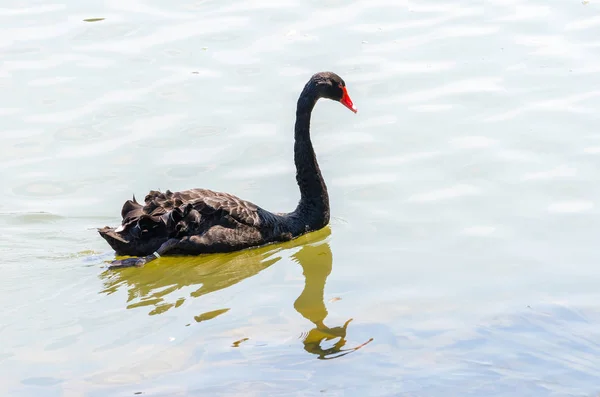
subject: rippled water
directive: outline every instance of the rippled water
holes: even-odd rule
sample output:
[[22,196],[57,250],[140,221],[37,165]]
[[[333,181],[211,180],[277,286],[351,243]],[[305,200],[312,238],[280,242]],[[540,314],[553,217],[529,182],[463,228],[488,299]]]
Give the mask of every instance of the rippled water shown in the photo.
[[[178,2],[132,0],[52,3],[27,0],[7,2],[0,9],[0,122],[2,141],[0,200],[0,394],[8,396],[277,396],[281,395],[366,396],[592,396],[600,392],[599,196],[600,140],[600,6],[598,2],[521,0],[461,1],[206,1]],[[115,256],[94,228],[119,223],[121,204],[134,193],[142,198],[148,190],[203,187],[230,192],[277,212],[294,208],[298,198],[291,155],[295,100],[309,75],[329,69],[343,76],[359,112],[356,116],[331,101],[320,101],[313,116],[313,140],[331,195],[333,220],[328,228],[287,244],[232,254],[189,258],[163,258],[143,268],[108,272],[105,264]]]

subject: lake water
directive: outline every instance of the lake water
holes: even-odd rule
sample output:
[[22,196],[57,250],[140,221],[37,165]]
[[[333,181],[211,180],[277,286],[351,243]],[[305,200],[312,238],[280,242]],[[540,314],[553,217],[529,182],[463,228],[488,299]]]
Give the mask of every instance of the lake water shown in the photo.
[[[108,0],[101,2],[23,0],[6,2],[0,9],[0,123],[2,146],[0,161],[0,396],[31,396],[596,396],[600,391],[600,130],[600,2],[523,0],[457,1],[327,0],[189,1]],[[308,77],[321,70],[332,70],[344,77],[359,114],[330,101],[320,100],[313,115],[312,136],[331,197],[332,221],[328,228],[288,243],[233,254],[186,258],[162,258],[141,269],[106,270],[114,254],[94,228],[119,224],[121,205],[134,193],[141,199],[151,189],[174,190],[201,187],[230,192],[272,211],[293,210],[299,197],[293,167],[293,130],[296,99]]]

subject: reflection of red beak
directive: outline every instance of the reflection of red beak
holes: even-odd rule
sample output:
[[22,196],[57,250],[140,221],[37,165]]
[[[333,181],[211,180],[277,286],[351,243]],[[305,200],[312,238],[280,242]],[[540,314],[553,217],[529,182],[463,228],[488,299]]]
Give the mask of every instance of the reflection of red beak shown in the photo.
[[343,93],[343,95],[340,101],[342,104],[355,113],[357,113],[357,109],[353,104],[353,103],[348,94],[346,87],[344,87],[346,86],[342,87]]

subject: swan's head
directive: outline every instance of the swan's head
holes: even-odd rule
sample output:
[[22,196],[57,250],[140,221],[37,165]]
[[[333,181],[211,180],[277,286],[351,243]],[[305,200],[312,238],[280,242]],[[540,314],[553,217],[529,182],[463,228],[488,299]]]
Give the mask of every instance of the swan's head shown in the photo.
[[344,80],[336,74],[332,72],[321,72],[312,76],[311,81],[316,89],[318,97],[326,98],[338,101],[356,114],[357,110],[349,96]]

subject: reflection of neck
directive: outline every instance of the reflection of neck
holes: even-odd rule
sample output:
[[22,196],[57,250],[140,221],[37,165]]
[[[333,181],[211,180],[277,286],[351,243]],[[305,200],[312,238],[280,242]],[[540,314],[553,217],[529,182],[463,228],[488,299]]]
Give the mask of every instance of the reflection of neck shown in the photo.
[[[293,256],[302,267],[305,278],[305,285],[302,292],[294,304],[295,309],[304,317],[315,324],[316,328],[310,330],[303,340],[304,348],[307,352],[317,355],[319,359],[328,360],[341,357],[359,349],[369,343],[372,339],[356,347],[348,349],[343,349],[346,343],[346,331],[351,319],[345,322],[343,326],[330,328],[323,323],[328,313],[324,302],[324,290],[327,278],[332,269],[332,255],[329,244],[325,243],[315,246],[306,245]],[[326,348],[321,347],[321,343],[325,340],[337,340],[332,347]]]
[[323,323],[328,313],[324,301],[324,292],[326,281],[332,269],[332,255],[328,242],[318,246],[304,246],[299,252],[294,255],[302,267],[305,279],[305,283],[303,291],[294,303],[294,308],[304,317],[315,324],[319,328],[325,328]]

